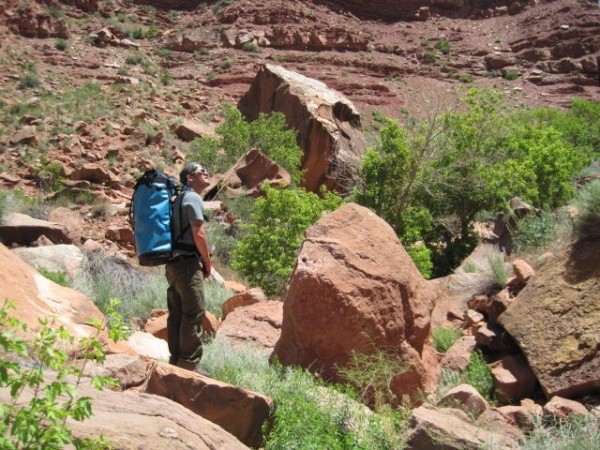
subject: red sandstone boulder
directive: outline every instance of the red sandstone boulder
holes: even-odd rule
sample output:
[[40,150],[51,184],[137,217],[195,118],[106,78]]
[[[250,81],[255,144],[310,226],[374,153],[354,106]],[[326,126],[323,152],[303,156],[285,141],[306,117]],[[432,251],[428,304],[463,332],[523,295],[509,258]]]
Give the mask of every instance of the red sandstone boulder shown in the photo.
[[403,395],[414,396],[418,390],[430,391],[434,388],[439,368],[430,337],[430,322],[433,300],[423,278],[389,225],[366,208],[350,203],[324,217],[308,230],[284,299],[282,333],[270,359],[278,358],[283,365],[298,365],[320,373],[327,379],[338,379],[336,367],[346,365],[352,352],[371,353],[376,350],[385,350],[407,366],[407,370],[394,376],[390,386],[399,401]]
[[223,318],[226,318],[228,314],[235,310],[237,308],[243,306],[248,306],[262,301],[266,301],[267,299],[262,289],[257,287],[249,289],[244,292],[236,294],[225,301],[222,305],[222,312]]
[[54,315],[57,325],[64,326],[77,337],[95,335],[96,329],[88,325],[91,319],[102,323],[104,317],[93,301],[75,290],[61,286],[49,280],[10,251],[0,243],[0,304],[4,304],[6,298],[16,302],[16,309],[10,311],[12,315],[28,325],[31,332],[39,327],[38,318],[50,319]]
[[317,192],[322,184],[331,189],[346,191],[350,186],[349,182],[356,177],[360,162],[361,155],[366,147],[366,142],[360,124],[360,115],[352,103],[344,95],[329,88],[322,82],[274,65],[266,64],[260,69],[249,90],[239,102],[238,107],[249,120],[255,120],[261,113],[280,112],[285,115],[288,126],[298,131],[298,142],[304,153],[302,168],[305,172],[303,184],[309,190]]
[[247,344],[270,353],[273,349],[280,336],[282,323],[283,309],[283,304],[279,301],[261,301],[247,306],[241,306],[229,313],[222,323],[217,332],[217,337],[225,340],[233,345],[238,344]]
[[[245,154],[237,161],[235,165],[226,172],[216,186],[218,190],[223,192],[228,198],[235,198],[243,195],[257,197],[260,193],[260,186],[265,182],[269,183],[272,187],[280,188],[289,186],[291,179],[290,175],[285,169],[256,149],[252,149]],[[209,192],[213,192],[215,188],[209,188]]]

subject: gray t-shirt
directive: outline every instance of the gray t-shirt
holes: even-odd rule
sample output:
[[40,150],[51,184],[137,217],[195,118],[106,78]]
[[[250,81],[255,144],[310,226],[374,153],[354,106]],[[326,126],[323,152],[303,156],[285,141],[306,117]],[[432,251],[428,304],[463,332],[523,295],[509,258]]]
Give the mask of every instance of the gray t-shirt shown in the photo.
[[[203,207],[202,197],[189,187],[185,187],[183,193],[176,198],[173,208],[173,233],[174,245],[173,256],[178,256],[184,254],[188,254],[199,253],[195,248],[195,243],[192,234],[191,222],[196,221],[200,221],[204,222]],[[189,248],[177,248],[177,244],[182,245]]]

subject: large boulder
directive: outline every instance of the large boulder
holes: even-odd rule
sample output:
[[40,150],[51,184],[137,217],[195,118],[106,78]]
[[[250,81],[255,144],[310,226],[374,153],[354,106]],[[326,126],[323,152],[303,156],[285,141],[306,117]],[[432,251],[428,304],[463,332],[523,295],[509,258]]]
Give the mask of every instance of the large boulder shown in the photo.
[[327,379],[339,379],[337,368],[347,364],[352,352],[371,353],[377,350],[385,351],[407,367],[405,372],[395,375],[390,386],[399,401],[403,395],[414,396],[418,390],[429,391],[434,388],[437,376],[438,364],[431,342],[430,323],[433,300],[423,278],[389,225],[366,208],[350,203],[325,216],[308,230],[284,298],[282,332],[270,359],[277,358],[283,365],[298,365],[320,373]]
[[64,272],[73,280],[77,275],[81,267],[84,260],[84,256],[81,250],[74,245],[63,244],[53,245],[37,247],[20,247],[11,250],[31,266],[39,269],[40,268],[50,272]]
[[95,334],[95,329],[89,325],[90,320],[102,322],[104,317],[93,301],[77,291],[59,285],[49,280],[10,251],[0,243],[0,305],[8,298],[15,302],[17,307],[12,311],[12,315],[28,325],[29,329],[33,331],[38,327],[38,317],[45,318],[55,317],[57,324],[65,326],[75,336],[82,337]]
[[262,444],[262,426],[270,417],[273,405],[271,399],[260,394],[206,377],[191,371],[170,365],[156,362],[150,365],[147,380],[141,388],[145,392],[150,393],[171,399],[184,406],[199,415],[220,426],[235,436],[247,445],[257,448]]
[[55,244],[71,244],[72,240],[68,235],[66,228],[59,224],[31,217],[27,215],[18,213],[9,213],[0,224],[0,241],[6,245],[13,245],[28,246],[32,244],[43,235]]
[[461,410],[450,408],[437,409],[430,405],[425,405],[413,410],[408,422],[407,449],[412,450],[478,450],[490,446],[495,449],[519,449],[519,441],[515,439],[519,431],[507,425],[501,425],[500,430],[492,430],[493,427],[488,424],[473,422],[469,415]]
[[298,131],[298,142],[304,153],[302,168],[305,172],[304,177],[304,186],[309,190],[317,192],[322,185],[341,191],[346,191],[357,174],[361,155],[366,147],[366,141],[362,132],[360,116],[353,104],[342,94],[327,87],[324,83],[274,65],[266,64],[259,70],[249,90],[241,99],[238,106],[247,119],[254,120],[262,113],[279,112],[285,114],[287,125]]
[[[183,450],[192,448],[198,450],[220,449],[239,450],[249,449],[235,437],[216,424],[209,421],[170,399],[164,397],[131,391],[122,392],[105,389],[100,391],[91,387],[89,378],[84,377],[77,388],[77,397],[90,397],[93,406],[91,419],[81,421],[68,420],[66,425],[72,430],[75,437],[80,438],[104,436],[114,448],[125,450],[136,450],[140,449],[151,450]],[[10,402],[7,389],[1,389],[0,398],[1,403]],[[25,388],[22,398],[27,399],[33,395],[31,388]]]
[[271,186],[277,188],[283,188],[289,186],[291,179],[290,174],[281,166],[256,149],[252,149],[243,155],[223,176],[213,187],[209,187],[206,196],[211,198],[220,192],[230,198],[236,198],[242,196],[258,197],[261,193],[261,185],[266,182]]
[[548,398],[558,395],[571,398],[600,391],[600,294],[600,259],[600,241],[588,241],[579,243],[557,255],[553,263],[542,266],[538,272],[499,318],[500,323],[519,345]]

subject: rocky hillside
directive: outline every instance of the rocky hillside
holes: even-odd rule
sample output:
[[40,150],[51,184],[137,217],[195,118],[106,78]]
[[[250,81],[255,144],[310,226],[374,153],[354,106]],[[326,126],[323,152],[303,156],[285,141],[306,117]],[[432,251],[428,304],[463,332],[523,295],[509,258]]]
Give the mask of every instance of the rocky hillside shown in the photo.
[[[135,177],[152,165],[174,171],[189,151],[189,136],[177,131],[176,123],[193,118],[207,127],[199,133],[209,133],[220,120],[219,107],[224,101],[236,104],[248,90],[260,67],[267,62],[318,80],[347,96],[358,110],[368,137],[374,111],[394,118],[406,110],[422,116],[450,103],[458,90],[475,85],[500,87],[519,104],[566,107],[574,97],[600,99],[599,62],[600,10],[594,2],[563,0],[537,3],[408,1],[348,2],[322,1],[283,2],[271,0],[253,1],[179,2],[108,0],[7,0],[0,16],[1,43],[0,74],[0,182],[4,189],[20,189],[30,196],[52,193],[53,171],[60,171],[70,189],[88,196],[76,212],[85,220],[83,236],[114,246],[114,242],[104,241],[106,227],[126,225],[128,200]],[[125,242],[118,245],[131,253],[131,246]]]

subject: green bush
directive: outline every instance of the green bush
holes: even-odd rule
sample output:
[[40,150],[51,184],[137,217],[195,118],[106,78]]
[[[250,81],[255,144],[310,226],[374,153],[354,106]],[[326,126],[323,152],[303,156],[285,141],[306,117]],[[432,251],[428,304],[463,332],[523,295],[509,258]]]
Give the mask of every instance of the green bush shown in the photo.
[[510,81],[517,79],[520,75],[517,71],[507,70],[502,75],[503,78]]
[[239,110],[232,105],[226,103],[222,108],[226,120],[216,129],[219,139],[209,137],[196,139],[192,142],[190,159],[200,161],[212,172],[226,172],[245,153],[252,148],[256,148],[286,169],[290,174],[294,183],[299,183],[302,174],[299,169],[302,153],[296,142],[296,133],[287,127],[283,113],[273,113],[269,115],[261,114],[257,120],[249,123],[245,121]]
[[413,261],[425,279],[430,279],[432,274],[433,267],[433,263],[431,257],[431,251],[422,243],[417,243],[407,248],[407,251]]
[[[6,300],[0,309],[0,346],[3,357],[0,361],[0,388],[4,388],[10,393],[11,401],[1,405],[0,438],[0,449],[41,449],[56,450],[64,448],[70,444],[77,448],[110,449],[111,445],[105,438],[91,439],[76,439],[67,424],[67,420],[84,421],[92,416],[92,403],[90,398],[77,396],[77,388],[81,382],[85,366],[69,364],[69,354],[64,348],[65,343],[72,345],[75,338],[62,326],[58,327],[53,319],[39,319],[40,329],[30,343],[19,337],[15,331],[28,331],[25,324],[10,316],[9,312],[15,305]],[[83,360],[95,360],[102,363],[105,356],[101,341],[95,337],[79,339],[78,348]],[[109,385],[116,386],[116,381],[103,376],[93,376],[90,384],[100,390]],[[113,315],[113,309],[108,318],[114,318],[115,327],[110,330],[109,335],[115,341],[123,337],[120,318]],[[99,335],[103,328],[103,323],[93,323]],[[45,370],[52,370],[56,375],[52,378],[46,377]],[[33,393],[31,399],[25,400],[26,389]],[[19,364],[24,358],[29,360],[27,364]]]
[[491,369],[487,364],[480,350],[476,350],[471,356],[470,361],[466,369],[462,372],[461,377],[462,381],[472,386],[490,403],[495,403],[494,388],[494,384]]
[[450,46],[449,42],[445,39],[441,39],[436,42],[434,47],[444,54],[444,55],[448,55],[450,52]]
[[142,63],[143,61],[143,57],[139,54],[134,54],[136,55],[131,55],[126,57],[125,62],[125,64],[130,65],[138,65]]
[[247,41],[249,42],[245,42],[242,46],[242,50],[246,51],[247,52],[258,52],[260,51],[260,47],[255,43],[251,41]]
[[333,193],[325,193],[322,198],[313,193],[300,189],[292,189],[278,190],[270,187],[265,183],[262,188],[265,196],[256,200],[249,223],[243,226],[243,236],[238,242],[234,251],[232,267],[254,284],[260,286],[268,296],[281,294],[292,271],[297,251],[299,250],[304,237],[304,231],[322,216],[323,212],[335,210],[341,203],[341,199]]
[[539,249],[552,242],[557,238],[558,226],[556,217],[550,212],[544,212],[539,216],[530,214],[518,221],[517,229],[513,237],[513,243],[515,248],[519,253],[529,249]]
[[57,38],[55,42],[55,48],[58,50],[63,51],[67,50],[68,46],[68,41],[64,39],[60,38]]
[[578,238],[584,240],[592,240],[600,238],[600,180],[595,180],[579,189],[575,198],[575,203],[579,209],[579,213],[575,219],[574,230]]
[[462,334],[460,329],[454,328],[439,328],[432,331],[432,336],[435,349],[440,353],[444,353],[460,338]]

